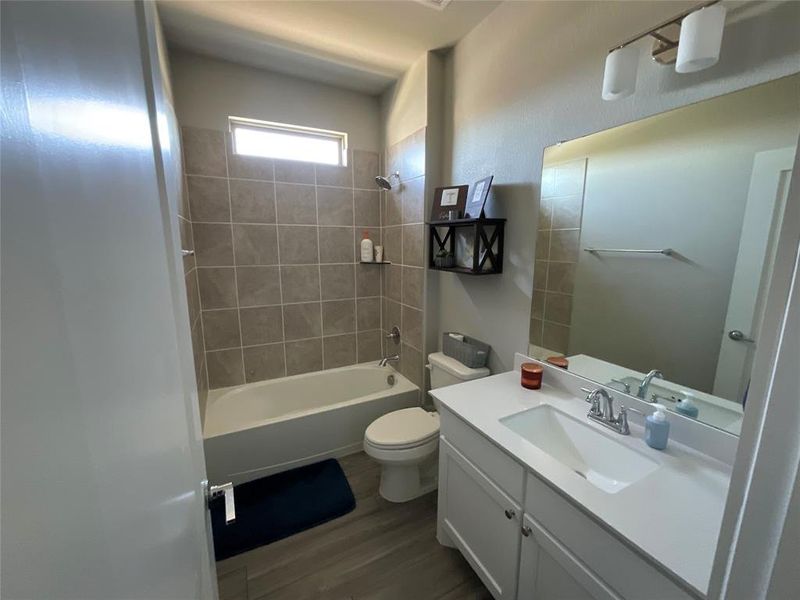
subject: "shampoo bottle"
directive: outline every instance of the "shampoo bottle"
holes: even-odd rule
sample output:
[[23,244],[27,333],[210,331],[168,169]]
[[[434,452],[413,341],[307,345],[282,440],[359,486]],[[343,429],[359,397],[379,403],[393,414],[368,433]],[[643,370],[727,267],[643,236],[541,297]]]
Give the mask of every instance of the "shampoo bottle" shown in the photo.
[[646,417],[645,436],[645,442],[651,447],[655,449],[662,450],[666,448],[668,440],[670,425],[667,419],[665,406],[658,404],[654,404],[655,412]]
[[360,244],[360,251],[361,255],[360,258],[361,262],[374,262],[373,255],[373,243],[369,236],[369,232],[365,230],[363,234],[362,240]]

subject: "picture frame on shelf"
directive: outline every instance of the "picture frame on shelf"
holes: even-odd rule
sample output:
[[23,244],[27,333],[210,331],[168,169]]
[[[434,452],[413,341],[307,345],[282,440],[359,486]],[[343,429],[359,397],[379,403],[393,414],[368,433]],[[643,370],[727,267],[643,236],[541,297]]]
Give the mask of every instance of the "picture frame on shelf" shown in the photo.
[[493,174],[475,182],[472,187],[469,197],[464,210],[464,218],[481,218],[485,217],[484,208],[493,180]]
[[454,213],[459,219],[464,213],[469,188],[468,185],[436,187],[434,197],[431,214],[431,221],[436,221],[450,219]]

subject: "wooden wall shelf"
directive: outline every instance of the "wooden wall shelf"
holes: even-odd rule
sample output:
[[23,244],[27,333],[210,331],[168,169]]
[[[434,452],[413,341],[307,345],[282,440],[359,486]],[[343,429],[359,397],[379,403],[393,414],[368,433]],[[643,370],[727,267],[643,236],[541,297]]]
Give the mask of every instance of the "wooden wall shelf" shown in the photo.
[[[429,269],[472,275],[485,275],[502,273],[503,264],[504,230],[506,219],[486,218],[466,219],[434,221],[429,222]],[[443,250],[447,251],[455,257],[456,253],[456,230],[472,229],[472,264],[469,268],[461,266],[446,267],[436,266],[435,260],[438,253]]]

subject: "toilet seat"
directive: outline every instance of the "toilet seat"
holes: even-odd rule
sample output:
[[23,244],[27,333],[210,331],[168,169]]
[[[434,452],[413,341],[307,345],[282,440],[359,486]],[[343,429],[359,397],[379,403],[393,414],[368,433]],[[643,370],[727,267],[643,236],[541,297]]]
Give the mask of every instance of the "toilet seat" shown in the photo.
[[374,448],[386,450],[400,450],[414,448],[425,445],[437,438],[439,433],[439,414],[428,412],[419,407],[403,409],[389,413],[377,419],[365,430],[365,442]]

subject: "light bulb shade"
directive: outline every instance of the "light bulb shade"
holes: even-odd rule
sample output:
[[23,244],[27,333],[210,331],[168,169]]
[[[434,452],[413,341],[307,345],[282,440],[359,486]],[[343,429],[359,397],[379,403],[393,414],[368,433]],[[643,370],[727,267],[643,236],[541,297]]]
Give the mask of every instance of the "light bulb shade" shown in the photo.
[[725,22],[726,8],[719,3],[699,10],[687,16],[682,21],[675,69],[679,73],[689,73],[698,71],[712,66],[718,62],[719,58]]
[[636,83],[638,60],[638,50],[633,46],[627,46],[610,52],[606,58],[603,85],[602,96],[603,100],[615,100],[629,96],[634,92]]

